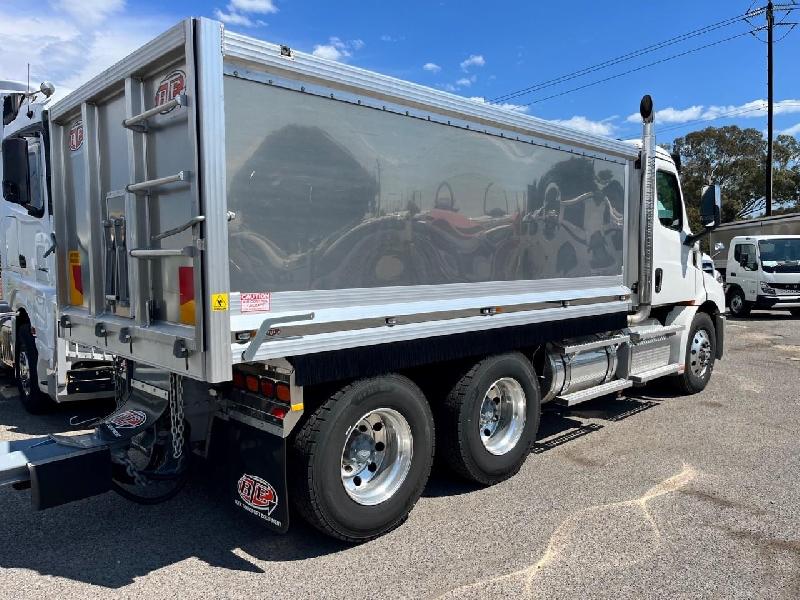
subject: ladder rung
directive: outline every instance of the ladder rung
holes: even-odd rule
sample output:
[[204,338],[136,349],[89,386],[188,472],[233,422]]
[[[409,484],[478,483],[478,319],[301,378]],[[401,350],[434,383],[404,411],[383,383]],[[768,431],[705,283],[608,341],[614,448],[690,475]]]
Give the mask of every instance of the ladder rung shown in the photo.
[[126,185],[126,190],[131,193],[147,191],[153,188],[176,182],[185,182],[188,176],[188,171],[181,171],[173,175],[163,177]]
[[154,259],[179,256],[194,256],[194,249],[192,246],[188,246],[181,249],[134,249],[130,251],[130,255],[132,258],[143,259]]
[[131,128],[160,113],[171,110],[174,108],[186,105],[186,94],[180,94],[171,100],[163,104],[147,110],[139,114],[126,119],[122,123],[125,128]]

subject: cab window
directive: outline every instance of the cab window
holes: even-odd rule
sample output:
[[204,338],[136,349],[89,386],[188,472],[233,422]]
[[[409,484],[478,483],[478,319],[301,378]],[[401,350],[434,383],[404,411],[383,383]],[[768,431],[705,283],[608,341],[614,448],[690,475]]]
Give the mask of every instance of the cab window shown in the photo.
[[748,244],[737,244],[734,249],[734,258],[739,265],[746,270],[753,271],[757,270],[758,266],[757,262],[755,245],[747,243]]
[[664,227],[679,231],[682,229],[683,221],[683,214],[680,190],[677,178],[674,174],[663,171],[657,171],[657,191],[656,189],[658,219]]
[[41,185],[41,177],[39,163],[38,153],[34,151],[28,153],[29,174],[30,196],[30,207],[41,216],[44,208]]

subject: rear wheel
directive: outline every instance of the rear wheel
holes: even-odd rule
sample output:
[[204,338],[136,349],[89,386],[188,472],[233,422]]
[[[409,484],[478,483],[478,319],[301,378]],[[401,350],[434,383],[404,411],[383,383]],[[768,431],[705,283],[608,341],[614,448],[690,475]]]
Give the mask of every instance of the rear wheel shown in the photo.
[[326,534],[350,542],[365,541],[392,530],[404,521],[420,496],[429,476],[433,459],[434,438],[433,419],[428,404],[419,388],[407,378],[397,375],[388,375],[358,381],[347,386],[328,399],[310,416],[293,440],[290,482],[294,506],[303,518]]
[[38,352],[36,348],[35,339],[28,323],[22,323],[17,329],[17,346],[15,368],[15,377],[21,401],[25,409],[32,414],[43,414],[53,409],[54,403],[51,398],[40,390],[38,375]]
[[515,474],[526,460],[538,429],[540,410],[540,392],[531,364],[521,353],[511,353],[486,358],[472,367],[453,388],[444,403],[439,423],[440,451],[449,468],[466,478],[485,485],[490,485],[504,480]]
[[702,391],[706,386],[711,377],[715,362],[716,352],[716,333],[712,318],[706,313],[698,312],[694,317],[689,334],[685,357],[684,372],[676,377],[675,381],[679,391],[685,394],[693,394]]
[[736,287],[729,293],[728,300],[729,307],[732,315],[738,317],[746,317],[751,312],[752,304],[746,301],[743,290],[740,288]]

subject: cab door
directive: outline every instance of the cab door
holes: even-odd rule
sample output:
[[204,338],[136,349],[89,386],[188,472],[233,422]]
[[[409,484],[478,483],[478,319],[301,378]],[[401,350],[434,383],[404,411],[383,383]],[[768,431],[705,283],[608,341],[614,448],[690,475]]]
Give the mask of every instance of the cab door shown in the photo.
[[755,244],[751,242],[744,242],[742,243],[737,243],[734,248],[734,259],[738,265],[731,265],[729,268],[728,280],[731,284],[735,283],[743,290],[746,302],[756,302],[759,286],[758,267],[758,263]]
[[690,301],[695,298],[697,281],[696,272],[700,268],[695,264],[694,249],[684,244],[689,231],[679,180],[673,166],[666,161],[656,160],[656,203],[653,230],[653,305],[659,305]]

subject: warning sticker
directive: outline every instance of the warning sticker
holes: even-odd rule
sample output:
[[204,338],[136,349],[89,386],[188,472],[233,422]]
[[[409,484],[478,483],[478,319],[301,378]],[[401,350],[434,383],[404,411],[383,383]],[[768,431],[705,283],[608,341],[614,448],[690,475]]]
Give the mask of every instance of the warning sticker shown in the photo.
[[211,295],[211,307],[212,311],[227,311],[229,306],[229,297],[227,293],[217,293]]
[[243,293],[240,295],[241,303],[241,313],[264,312],[269,312],[271,309],[271,293],[268,292],[264,293]]

